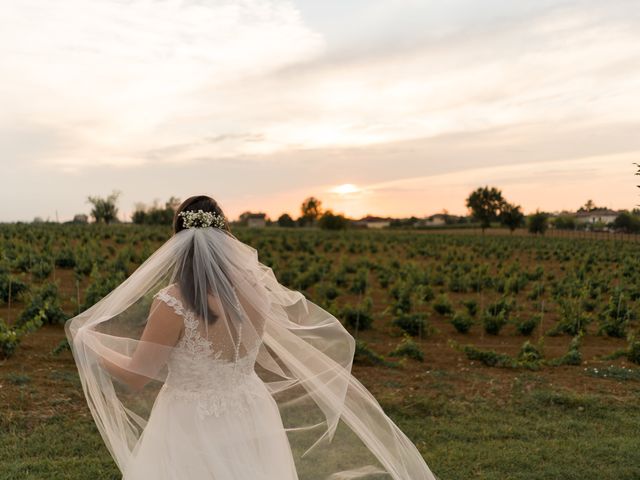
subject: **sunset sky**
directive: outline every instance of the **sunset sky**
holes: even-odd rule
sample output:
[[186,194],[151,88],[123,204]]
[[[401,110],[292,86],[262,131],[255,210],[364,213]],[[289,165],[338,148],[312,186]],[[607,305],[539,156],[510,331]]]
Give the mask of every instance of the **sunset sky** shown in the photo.
[[128,219],[136,203],[207,193],[217,199],[232,219],[247,210],[265,212],[274,219],[285,211],[297,217],[302,199],[313,194],[326,207],[356,218],[365,215],[424,216],[442,211],[465,214],[464,199],[473,188],[487,184],[501,188],[506,198],[523,206],[525,211],[576,209],[589,199],[612,208],[633,208],[640,200],[633,162],[640,162],[640,11],[637,1],[472,0],[222,0],[164,1],[120,0],[15,0],[0,3],[0,179],[0,221],[32,220],[36,216],[64,221],[90,210],[86,197],[120,191],[121,219]]

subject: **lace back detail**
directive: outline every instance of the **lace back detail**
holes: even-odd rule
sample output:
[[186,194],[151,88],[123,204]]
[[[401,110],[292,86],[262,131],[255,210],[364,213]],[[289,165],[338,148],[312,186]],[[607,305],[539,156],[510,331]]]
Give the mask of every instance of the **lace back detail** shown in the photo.
[[[184,334],[178,345],[183,347],[191,353],[199,357],[203,356],[207,356],[213,353],[212,347],[212,343],[202,336],[198,331],[199,322],[195,316],[194,312],[184,307],[181,301],[170,294],[165,290],[160,290],[153,298],[158,298],[174,309],[175,313],[183,318],[184,326]],[[213,356],[216,358],[220,357],[221,352],[219,352]]]
[[215,352],[211,342],[202,336],[199,330],[199,321],[194,312],[184,306],[181,301],[163,289],[154,295],[169,306],[184,320],[184,332],[169,360],[169,373],[162,390],[174,400],[193,402],[199,415],[203,417],[210,415],[218,416],[230,411],[238,413],[249,411],[251,403],[256,400],[254,382],[258,380],[254,367],[257,350],[240,358],[240,347],[242,336],[242,324],[239,324],[237,341],[233,351],[233,361],[220,358],[222,350]]

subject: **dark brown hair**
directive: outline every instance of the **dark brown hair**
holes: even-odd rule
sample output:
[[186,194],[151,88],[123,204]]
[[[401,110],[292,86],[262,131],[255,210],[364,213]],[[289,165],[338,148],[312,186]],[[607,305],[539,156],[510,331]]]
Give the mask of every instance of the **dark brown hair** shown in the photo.
[[[187,254],[186,262],[179,266],[177,281],[183,299],[188,307],[199,316],[212,324],[218,317],[210,308],[207,303],[206,312],[203,308],[203,301],[197,301],[194,283],[193,256],[193,244]],[[174,234],[179,232],[185,229],[184,220],[179,214],[186,211],[199,211],[214,213],[221,216],[225,219],[224,226],[220,228],[231,235],[227,219],[218,203],[213,198],[203,195],[190,197],[181,203],[174,215],[173,224]]]

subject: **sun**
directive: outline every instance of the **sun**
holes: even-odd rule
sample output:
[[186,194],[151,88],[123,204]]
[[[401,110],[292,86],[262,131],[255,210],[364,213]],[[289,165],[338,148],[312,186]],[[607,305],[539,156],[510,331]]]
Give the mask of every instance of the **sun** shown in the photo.
[[353,184],[347,183],[348,184],[343,184],[335,187],[330,190],[333,194],[334,193],[341,195],[345,195],[357,193],[361,191],[361,189],[357,187],[357,186]]

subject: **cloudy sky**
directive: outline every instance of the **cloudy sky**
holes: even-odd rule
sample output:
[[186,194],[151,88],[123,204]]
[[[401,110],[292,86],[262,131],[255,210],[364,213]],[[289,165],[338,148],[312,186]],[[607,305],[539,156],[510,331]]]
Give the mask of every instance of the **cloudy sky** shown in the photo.
[[640,162],[640,11],[636,0],[581,1],[511,0],[186,0],[11,0],[0,3],[0,221],[30,220],[36,217],[65,220],[89,209],[86,196],[122,191],[119,204],[123,220],[137,204],[204,193],[217,198],[231,218],[246,210],[263,211],[275,218],[284,211],[297,216],[300,202],[311,194],[321,199],[325,207],[356,217],[367,214],[421,216],[445,210],[464,214],[464,197],[475,187],[486,184],[500,186],[508,200],[521,204],[525,211],[575,209],[588,199],[612,208],[631,208],[639,201],[633,162]]

